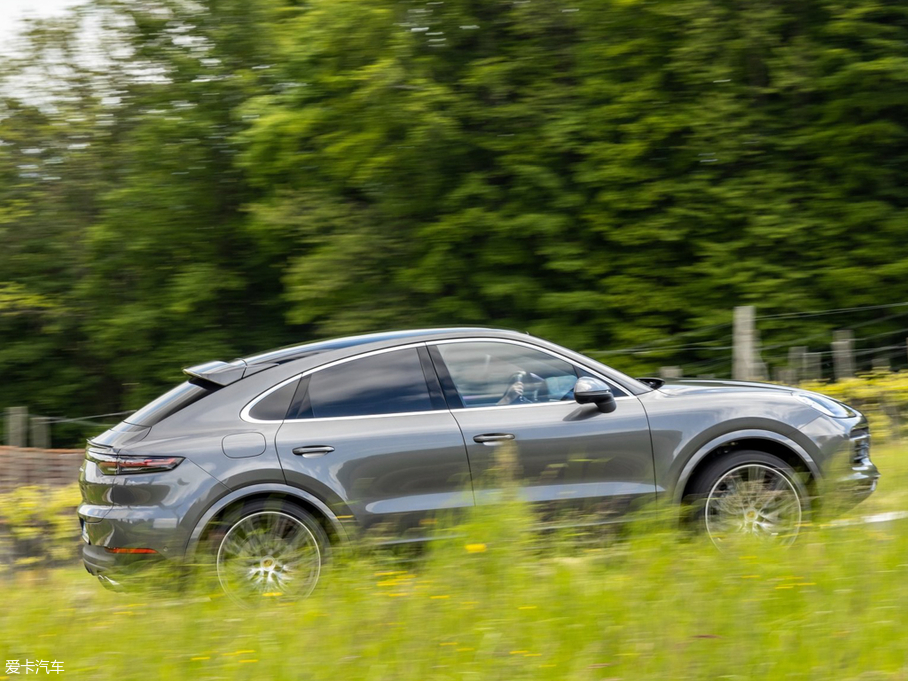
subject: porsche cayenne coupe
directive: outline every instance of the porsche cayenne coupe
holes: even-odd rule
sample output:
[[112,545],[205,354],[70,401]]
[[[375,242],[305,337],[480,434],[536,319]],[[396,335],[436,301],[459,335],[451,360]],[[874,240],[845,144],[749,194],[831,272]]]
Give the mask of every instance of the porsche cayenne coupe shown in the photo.
[[420,540],[427,515],[496,502],[503,482],[494,472],[498,452],[510,448],[521,495],[552,517],[577,517],[593,509],[603,521],[613,521],[644,501],[663,497],[681,505],[717,544],[741,535],[783,544],[793,541],[810,508],[827,497],[820,490],[838,489],[851,504],[874,491],[879,474],[869,457],[868,423],[860,413],[828,397],[790,387],[730,381],[634,379],[581,354],[520,332],[482,328],[452,328],[363,335],[290,347],[229,362],[215,361],[183,370],[189,379],[88,443],[80,478],[83,501],[79,508],[85,567],[110,587],[150,562],[174,565],[210,560],[225,591],[239,598],[264,594],[305,595],[314,587],[331,548],[376,528],[391,528],[397,537]]

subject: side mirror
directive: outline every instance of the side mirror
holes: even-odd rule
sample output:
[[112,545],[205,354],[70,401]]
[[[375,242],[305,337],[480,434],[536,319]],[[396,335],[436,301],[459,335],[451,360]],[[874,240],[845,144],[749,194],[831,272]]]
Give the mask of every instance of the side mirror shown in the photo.
[[598,379],[590,377],[581,377],[576,382],[574,388],[574,395],[575,401],[579,404],[587,404],[592,403],[596,405],[600,412],[605,413],[610,413],[616,410],[617,405],[614,397],[608,385],[602,381]]

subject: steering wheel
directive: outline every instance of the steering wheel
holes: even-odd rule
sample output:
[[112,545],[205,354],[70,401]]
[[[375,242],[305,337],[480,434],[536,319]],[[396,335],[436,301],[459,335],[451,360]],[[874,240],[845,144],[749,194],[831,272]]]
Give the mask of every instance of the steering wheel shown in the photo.
[[499,405],[522,404],[531,403],[524,394],[525,388],[525,382],[529,374],[524,371],[518,371],[511,375],[508,380],[507,388],[498,403]]
[[533,404],[548,401],[547,385],[542,378],[532,373],[524,371],[518,371],[511,375],[508,381],[508,386],[498,404],[502,405],[519,404]]

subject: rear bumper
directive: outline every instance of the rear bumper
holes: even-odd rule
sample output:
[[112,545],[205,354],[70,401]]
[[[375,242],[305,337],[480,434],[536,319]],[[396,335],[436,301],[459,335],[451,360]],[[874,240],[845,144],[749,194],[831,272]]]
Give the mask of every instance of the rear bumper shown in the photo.
[[[215,500],[230,491],[191,460],[185,460],[176,468],[166,472],[116,476],[102,474],[95,463],[86,459],[82,474],[83,502],[77,510],[82,529],[84,566],[92,574],[113,579],[126,578],[152,564],[182,564],[190,534],[204,511]],[[155,552],[134,554],[116,552],[112,549],[147,549]]]
[[84,544],[82,548],[82,557],[84,566],[90,574],[107,579],[116,583],[126,580],[153,565],[159,565],[166,560],[158,554],[117,554],[108,552],[104,547]]
[[[185,531],[180,528],[176,519],[164,517],[158,509],[107,507],[104,514],[95,513],[96,507],[84,504],[78,509],[82,533],[82,558],[84,566],[89,573],[98,577],[106,587],[120,590],[141,579],[141,575],[148,572],[148,568],[168,564],[178,565],[182,557]],[[114,551],[113,547],[124,549],[136,548],[151,549],[155,553],[125,553]]]

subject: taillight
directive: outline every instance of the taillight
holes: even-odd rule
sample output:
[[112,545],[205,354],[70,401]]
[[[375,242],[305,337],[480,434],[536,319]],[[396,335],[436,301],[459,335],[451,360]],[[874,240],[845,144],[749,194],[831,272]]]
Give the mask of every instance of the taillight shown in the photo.
[[183,457],[140,457],[118,456],[117,461],[117,474],[125,474],[158,472],[171,470],[183,461]]
[[95,463],[103,475],[121,475],[160,472],[172,470],[183,461],[183,457],[163,456],[132,456],[111,454],[93,447],[89,447],[86,452],[86,458]]
[[116,455],[107,454],[97,449],[89,448],[86,452],[86,459],[96,464],[100,470],[102,474],[109,475],[117,475],[117,459]]
[[106,552],[117,554],[157,554],[156,550],[149,548],[131,548],[109,547],[104,547]]

